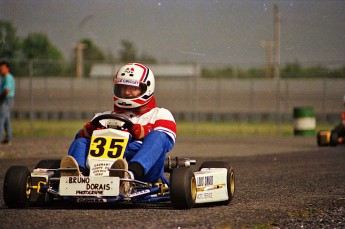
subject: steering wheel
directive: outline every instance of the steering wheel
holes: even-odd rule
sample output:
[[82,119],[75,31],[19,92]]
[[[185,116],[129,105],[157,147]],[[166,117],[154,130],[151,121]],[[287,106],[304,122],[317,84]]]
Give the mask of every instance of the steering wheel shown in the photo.
[[134,124],[129,119],[124,117],[117,114],[103,114],[94,118],[91,122],[91,123],[93,126],[101,128],[104,127],[100,122],[100,121],[108,119],[119,121],[124,123],[122,124],[124,125],[120,126],[117,127],[123,130],[126,129],[130,129]]

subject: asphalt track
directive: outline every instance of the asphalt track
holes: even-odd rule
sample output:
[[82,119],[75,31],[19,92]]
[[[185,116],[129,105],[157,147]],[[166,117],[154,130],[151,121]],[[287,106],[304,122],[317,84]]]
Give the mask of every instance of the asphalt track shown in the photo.
[[[170,156],[190,157],[195,158],[199,161],[192,169],[197,169],[204,160],[227,160],[231,162],[236,174],[236,185],[235,198],[229,206],[198,206],[190,210],[174,210],[169,203],[137,205],[128,204],[111,207],[102,205],[76,206],[59,205],[48,208],[8,209],[5,205],[1,194],[0,202],[0,228],[345,228],[345,150],[344,146],[317,148],[314,138],[302,137],[254,137],[250,138],[238,137],[211,138],[207,137],[178,138],[178,140]],[[31,168],[41,159],[62,157],[66,152],[71,139],[67,138],[54,139],[50,138],[24,138],[15,140],[12,146],[0,146],[0,189],[1,193],[5,171],[12,165],[25,165]]]

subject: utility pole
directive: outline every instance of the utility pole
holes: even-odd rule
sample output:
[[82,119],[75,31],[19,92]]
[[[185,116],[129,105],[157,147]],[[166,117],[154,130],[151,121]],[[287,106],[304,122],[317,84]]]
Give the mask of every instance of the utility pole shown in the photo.
[[269,79],[271,78],[271,68],[272,70],[271,63],[271,58],[272,48],[274,45],[273,41],[268,40],[265,40],[261,41],[261,46],[265,48],[266,56],[266,61],[265,68],[266,78]]
[[86,45],[82,43],[78,43],[76,46],[76,77],[79,79],[83,77],[84,73],[83,68],[84,70],[83,57],[83,51],[86,47]]
[[[79,79],[83,77],[84,73],[83,55],[83,51],[86,47],[86,45],[81,43],[80,40],[76,45],[76,77]],[[79,37],[82,29],[85,24],[95,16],[93,15],[88,15],[82,19],[78,26],[78,39]]]
[[280,18],[278,6],[274,3],[274,78],[276,82],[276,122],[278,126],[278,130],[280,128],[281,118],[280,104],[281,100],[280,89]]
[[275,3],[274,5],[274,77],[275,79],[279,79],[280,77],[280,18],[278,6]]

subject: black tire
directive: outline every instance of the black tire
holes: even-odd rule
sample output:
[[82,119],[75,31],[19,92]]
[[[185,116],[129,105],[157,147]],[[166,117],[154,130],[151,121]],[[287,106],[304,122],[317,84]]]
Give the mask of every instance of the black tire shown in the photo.
[[189,209],[193,207],[195,203],[196,197],[196,182],[194,174],[189,168],[184,167],[180,167],[175,169],[174,169],[171,174],[170,179],[171,184],[170,187],[170,195],[172,204],[175,209]]
[[61,166],[60,165],[61,160],[50,159],[48,160],[42,160],[37,163],[35,167],[35,169],[39,168],[52,169],[57,169]]
[[10,208],[24,208],[29,205],[29,201],[31,190],[30,188],[31,184],[31,176],[30,172],[27,167],[23,166],[11,166],[7,171],[4,180],[3,193],[3,197],[6,205]]
[[338,145],[338,133],[334,131],[332,131],[330,137],[330,146],[333,146],[334,147]]
[[321,147],[325,146],[329,146],[330,141],[329,137],[330,139],[330,131],[324,130],[320,130],[319,132],[318,130],[317,137],[317,145]]
[[230,204],[234,197],[235,189],[235,175],[234,171],[229,162],[223,161],[206,161],[200,166],[199,171],[204,168],[226,168],[227,170],[227,185],[228,195],[229,199],[225,201],[219,202],[219,204],[226,205]]

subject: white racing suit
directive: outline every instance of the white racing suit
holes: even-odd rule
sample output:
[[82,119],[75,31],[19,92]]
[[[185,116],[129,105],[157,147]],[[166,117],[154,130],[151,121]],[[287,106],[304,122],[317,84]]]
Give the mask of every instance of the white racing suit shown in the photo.
[[[164,167],[164,162],[167,154],[174,146],[176,137],[176,123],[170,111],[166,109],[156,107],[145,113],[140,115],[130,112],[116,113],[127,118],[135,124],[148,125],[152,125],[152,131],[146,135],[142,141],[138,141],[134,140],[129,143],[126,149],[124,156],[129,164],[135,162],[140,164],[144,170],[143,176],[138,179],[147,182],[154,182],[163,177]],[[76,138],[71,145],[68,154],[74,157],[81,168],[87,169],[86,161],[91,139],[85,138]],[[102,113],[98,113],[95,117],[102,114],[106,114],[115,113],[114,110]]]

